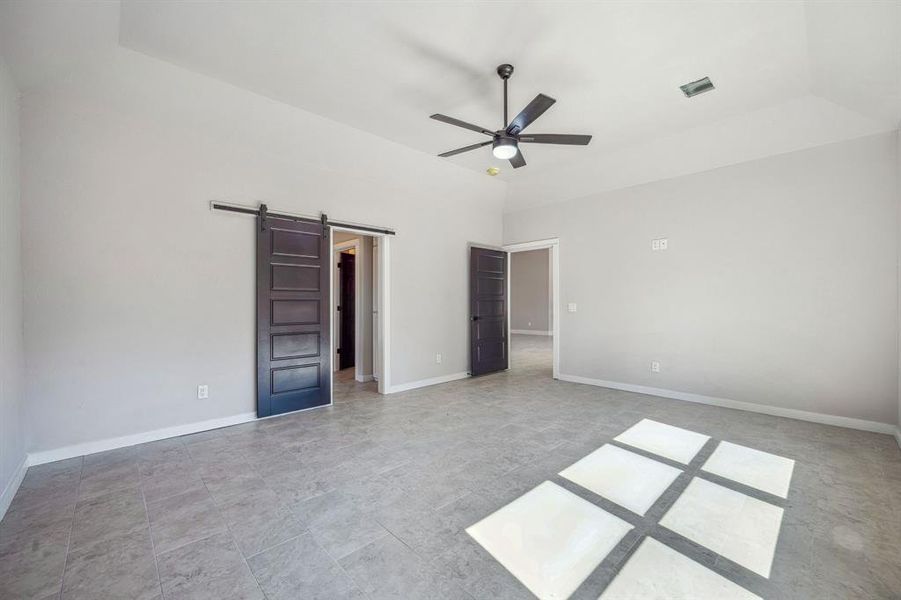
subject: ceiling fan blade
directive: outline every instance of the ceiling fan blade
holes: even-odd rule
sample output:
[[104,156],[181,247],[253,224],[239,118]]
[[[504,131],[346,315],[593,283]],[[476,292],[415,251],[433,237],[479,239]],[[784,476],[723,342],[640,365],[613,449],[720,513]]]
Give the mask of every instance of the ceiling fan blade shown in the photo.
[[509,159],[511,164],[515,168],[519,168],[525,166],[526,162],[524,158],[520,149],[513,157]]
[[538,94],[510,123],[506,129],[507,134],[514,135],[518,134],[539,117],[557,101],[543,94]]
[[480,143],[471,145],[442,153],[437,156],[442,157],[448,157],[452,156],[473,150],[480,148],[493,143],[492,141],[487,141]]
[[453,125],[494,137],[495,133],[482,127],[469,123],[450,117],[440,114],[433,114],[429,118]]
[[553,144],[572,145],[587,145],[592,139],[591,135],[554,134],[527,134],[519,137],[519,142],[530,143]]

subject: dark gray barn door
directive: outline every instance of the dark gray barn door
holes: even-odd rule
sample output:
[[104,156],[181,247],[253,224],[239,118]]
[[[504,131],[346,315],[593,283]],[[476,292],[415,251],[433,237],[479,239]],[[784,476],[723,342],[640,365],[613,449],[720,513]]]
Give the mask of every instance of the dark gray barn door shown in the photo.
[[484,248],[470,247],[470,330],[471,352],[471,375],[478,375],[508,369],[507,300],[507,252]]
[[257,415],[263,417],[329,404],[331,400],[330,385],[330,340],[329,265],[331,258],[328,229],[323,223],[293,221],[261,215],[258,233],[257,262],[257,339],[258,385]]

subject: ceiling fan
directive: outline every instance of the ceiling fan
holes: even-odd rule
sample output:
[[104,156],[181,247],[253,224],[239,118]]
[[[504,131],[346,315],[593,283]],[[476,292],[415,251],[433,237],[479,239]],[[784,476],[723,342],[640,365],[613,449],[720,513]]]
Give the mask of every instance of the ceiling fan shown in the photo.
[[591,141],[592,135],[550,134],[522,134],[523,130],[539,117],[557,101],[543,94],[538,94],[512,121],[508,121],[507,96],[507,82],[515,68],[509,64],[503,64],[497,67],[497,73],[503,81],[504,93],[504,129],[495,131],[440,114],[432,114],[430,118],[487,135],[491,140],[460,148],[439,154],[440,157],[448,157],[491,145],[493,155],[499,159],[509,159],[512,166],[517,168],[527,165],[519,148],[519,143],[531,143],[573,145],[586,145]]

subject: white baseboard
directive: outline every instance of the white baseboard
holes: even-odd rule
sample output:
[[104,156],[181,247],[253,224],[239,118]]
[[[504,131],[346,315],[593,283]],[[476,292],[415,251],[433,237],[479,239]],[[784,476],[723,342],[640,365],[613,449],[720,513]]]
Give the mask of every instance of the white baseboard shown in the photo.
[[531,335],[546,336],[552,336],[553,331],[537,330],[532,330],[510,329],[511,334]]
[[733,400],[646,386],[594,379],[579,376],[559,374],[559,380],[627,391],[703,404],[807,421],[823,424],[899,436],[897,427],[891,424],[800,410]]
[[430,378],[391,386],[387,393],[395,393],[429,386],[453,381],[470,377],[468,372],[457,373]]
[[60,448],[32,453],[28,455],[28,465],[32,466],[129,446],[220,428],[252,421],[257,419],[255,411],[236,415],[170,427],[131,435],[72,445]]
[[899,447],[900,449],[901,447],[901,425],[895,429],[894,436]]
[[368,374],[364,375],[356,376],[355,379],[357,382],[364,383],[369,382],[375,380],[374,376],[371,374]]
[[2,520],[22,482],[25,476],[29,464],[27,455],[23,457],[20,464],[0,495],[0,520]]

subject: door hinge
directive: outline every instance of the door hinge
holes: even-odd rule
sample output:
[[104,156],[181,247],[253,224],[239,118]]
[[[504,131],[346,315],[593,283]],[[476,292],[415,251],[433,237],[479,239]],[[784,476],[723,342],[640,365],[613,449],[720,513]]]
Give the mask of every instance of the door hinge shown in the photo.
[[336,309],[339,313],[341,310],[341,306],[337,306]]
[[341,354],[341,348],[338,348],[336,351],[337,354]]

